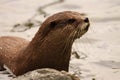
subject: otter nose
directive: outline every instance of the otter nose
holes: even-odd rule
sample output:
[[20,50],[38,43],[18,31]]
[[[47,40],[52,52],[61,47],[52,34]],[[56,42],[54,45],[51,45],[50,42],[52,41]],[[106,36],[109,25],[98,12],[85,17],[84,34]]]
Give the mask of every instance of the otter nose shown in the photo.
[[84,22],[88,23],[90,21],[88,20],[90,19],[86,18],[85,17]]

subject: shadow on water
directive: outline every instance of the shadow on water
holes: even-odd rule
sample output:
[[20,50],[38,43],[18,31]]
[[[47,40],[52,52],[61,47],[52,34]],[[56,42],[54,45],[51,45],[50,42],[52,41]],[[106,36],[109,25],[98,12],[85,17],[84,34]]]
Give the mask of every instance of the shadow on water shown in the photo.
[[113,69],[120,69],[120,62],[117,62],[112,60],[106,61],[102,60],[98,62],[94,62],[92,63],[97,64],[101,66],[102,66]]
[[80,9],[81,7],[77,5],[69,4],[66,4],[64,5],[61,6],[62,10],[63,8],[66,9]]
[[86,43],[91,44],[98,42],[99,40],[100,42],[100,40],[92,38],[81,38],[83,39],[76,40],[75,43],[80,43],[78,42],[88,44]]
[[96,22],[104,22],[102,23],[107,22],[116,21],[120,21],[120,17],[110,17],[106,18],[92,18],[91,21]]

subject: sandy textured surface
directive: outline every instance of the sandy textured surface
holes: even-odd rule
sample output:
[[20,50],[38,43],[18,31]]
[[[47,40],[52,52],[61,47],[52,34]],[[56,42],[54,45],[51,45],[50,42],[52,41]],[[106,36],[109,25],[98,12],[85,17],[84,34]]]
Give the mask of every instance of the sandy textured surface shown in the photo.
[[[50,15],[54,13],[66,10],[72,10],[84,13],[86,13],[89,18],[90,18],[91,24],[90,30],[81,39],[77,40],[73,46],[73,51],[77,51],[81,57],[81,59],[78,59],[72,58],[70,67],[70,71],[76,74],[81,77],[81,80],[91,80],[95,78],[97,80],[120,80],[120,0],[67,0],[62,3],[48,7],[44,9]],[[38,29],[39,28],[38,26],[30,29],[24,32],[10,32],[10,29],[11,31],[13,25],[17,23],[22,23],[29,19],[32,16],[37,13],[36,11],[39,7],[48,3],[52,1],[50,0],[0,0],[0,36],[9,35],[22,37],[31,40],[35,33]],[[0,80],[9,80],[11,79],[7,77],[7,75],[1,73],[0,71]],[[43,21],[45,19],[42,14],[38,19],[42,20]]]

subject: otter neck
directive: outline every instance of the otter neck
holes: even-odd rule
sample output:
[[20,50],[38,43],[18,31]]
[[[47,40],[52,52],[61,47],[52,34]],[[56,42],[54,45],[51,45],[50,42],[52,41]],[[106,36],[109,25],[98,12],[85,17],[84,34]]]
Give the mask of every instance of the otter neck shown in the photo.
[[[74,41],[68,41],[70,40],[63,35],[64,34],[59,35],[55,34],[54,35],[49,33],[48,35],[44,35],[44,36],[38,32],[32,40],[25,49],[23,49],[21,53],[17,59],[19,61],[15,61],[17,62],[16,65],[20,72],[24,68],[23,72],[19,73],[19,72],[17,73],[21,74],[28,71],[39,68],[44,67],[54,68],[58,70],[64,70],[68,71],[69,62],[71,54],[71,50],[73,42]],[[61,69],[61,66],[63,65],[63,69]],[[56,68],[56,63],[58,67],[59,65],[59,67]],[[28,70],[28,68],[30,65],[31,67]],[[60,60],[59,61],[55,60],[56,59]],[[22,65],[17,65],[19,63]],[[47,59],[49,58],[49,60],[45,60]],[[64,69],[64,67],[65,67],[67,68]],[[24,60],[23,58],[24,56]],[[55,59],[54,58],[55,56]],[[67,66],[64,66],[65,65]]]
[[30,43],[28,47],[26,48],[25,52],[28,56],[28,52],[30,56],[27,57],[29,58],[33,57],[31,56],[34,55],[34,57],[39,57],[35,59],[40,59],[42,53],[43,55],[46,54],[51,54],[51,57],[54,56],[59,58],[60,56],[64,57],[65,55],[69,55],[69,57],[67,58],[69,62],[71,50],[73,42],[74,41],[69,41],[68,43],[66,38],[65,37],[67,36],[63,36],[63,34],[60,36],[59,37],[55,35],[51,36],[51,34],[45,35],[44,37],[41,33],[40,35],[40,30],[35,36],[31,42]]
[[[43,37],[42,35],[42,38],[40,34],[39,37],[37,34],[34,39],[32,41],[29,46],[35,49],[37,49],[33,51],[38,51],[34,54],[39,54],[44,53],[48,54],[48,53],[52,54],[56,53],[54,54],[61,54],[59,53],[64,54],[67,52],[70,52],[72,47],[72,43],[74,42],[67,42],[66,39],[62,38],[64,37],[58,37],[60,38],[54,37],[54,38],[50,36]],[[49,49],[47,51],[44,49]]]

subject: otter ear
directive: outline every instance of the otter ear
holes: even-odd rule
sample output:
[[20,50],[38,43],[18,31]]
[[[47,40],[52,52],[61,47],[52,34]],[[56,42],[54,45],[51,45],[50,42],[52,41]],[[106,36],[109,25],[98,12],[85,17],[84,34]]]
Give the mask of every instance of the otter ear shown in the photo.
[[57,22],[55,21],[51,21],[53,22],[49,22],[47,26],[47,28],[46,26],[42,32],[45,36],[48,32],[49,34],[49,31],[52,29],[50,28],[54,28],[57,24]]
[[52,28],[54,28],[57,24],[57,22],[56,21],[52,21],[52,23],[51,21],[49,26]]

